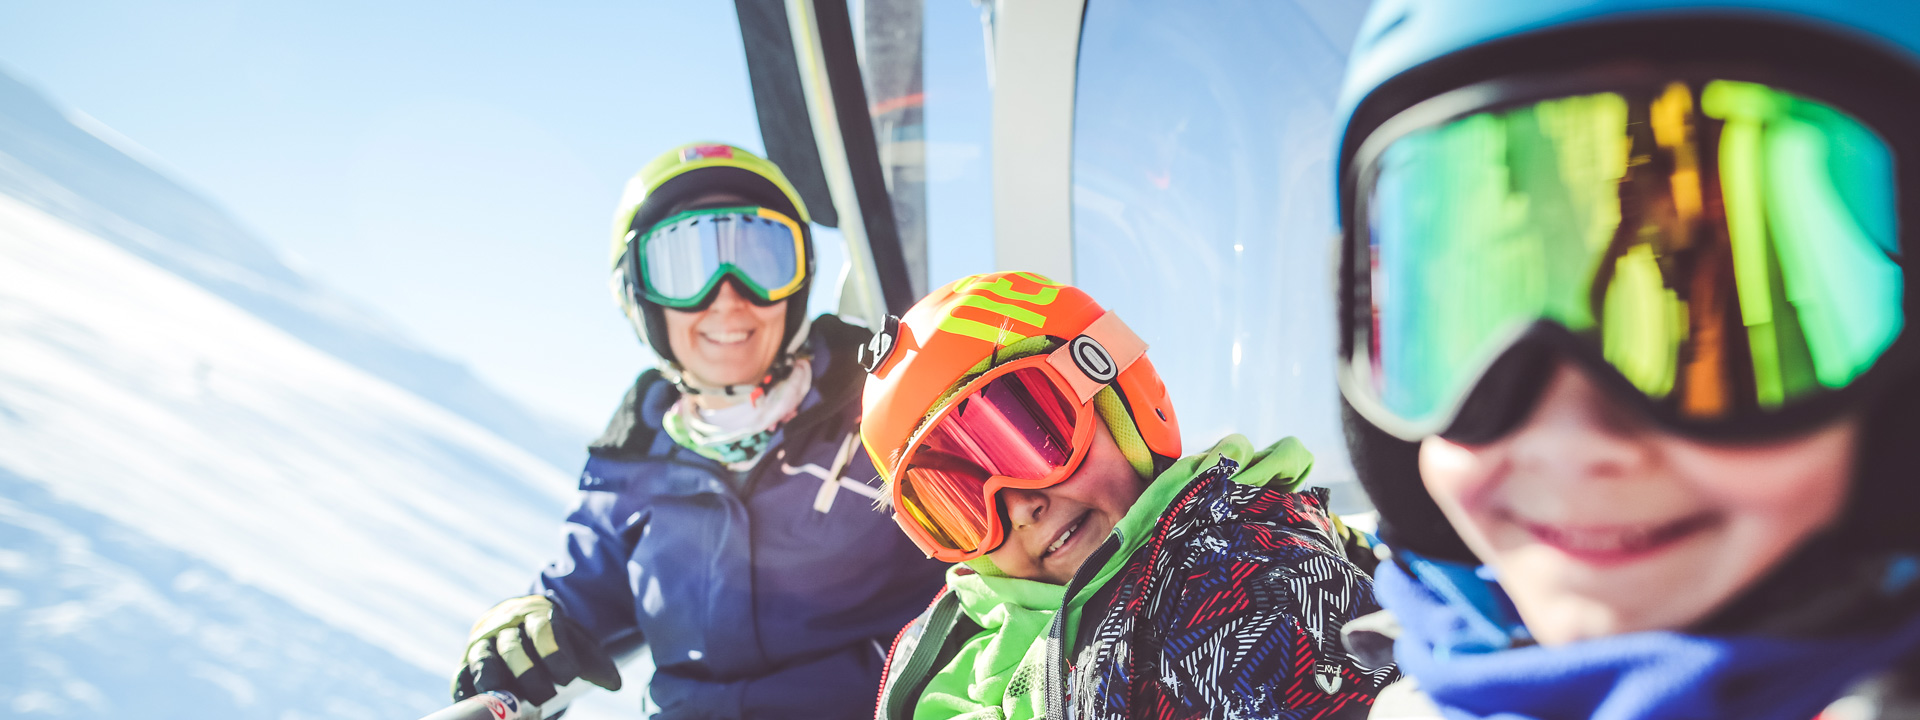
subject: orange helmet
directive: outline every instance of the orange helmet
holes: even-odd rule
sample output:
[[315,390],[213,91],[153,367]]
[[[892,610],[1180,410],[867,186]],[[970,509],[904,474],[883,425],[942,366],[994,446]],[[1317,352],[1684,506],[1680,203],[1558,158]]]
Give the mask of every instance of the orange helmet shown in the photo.
[[[902,468],[926,438],[916,436],[932,420],[945,420],[951,399],[967,396],[1008,364],[1023,360],[1062,386],[1060,400],[1087,418],[1097,392],[1112,387],[1148,452],[1168,460],[1181,455],[1177,421],[1162,380],[1144,355],[1145,344],[1085,292],[1029,272],[1000,272],[965,277],[937,290],[914,305],[903,318],[891,319],[862,354],[870,374],[864,389],[861,440],[891,491],[889,498],[900,494]],[[985,535],[943,539],[929,536],[900,513],[914,509],[895,507],[897,521],[930,555],[951,561],[976,556],[992,547],[963,547],[988,540]],[[984,484],[989,497],[1000,485]],[[997,545],[997,527],[990,542]]]

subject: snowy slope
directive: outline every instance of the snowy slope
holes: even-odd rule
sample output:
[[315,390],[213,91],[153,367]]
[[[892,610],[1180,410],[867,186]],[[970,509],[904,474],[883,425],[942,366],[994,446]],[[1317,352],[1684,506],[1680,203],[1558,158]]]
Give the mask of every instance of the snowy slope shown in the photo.
[[[305,616],[304,627],[329,626],[371,665],[411,665],[436,690],[463,641],[466,623],[495,600],[518,592],[552,547],[571,484],[569,476],[459,416],[318,350],[201,288],[21,202],[0,196],[0,469],[12,483],[44,492],[7,491],[0,524],[56,547],[85,535],[57,516],[97,516],[116,533],[130,533],[206,569],[188,578],[149,578],[148,584],[180,590],[204,577],[232,592],[255,587],[287,606],[273,616]],[[3,615],[6,632],[27,645],[92,628],[115,613],[89,613],[82,599]],[[16,549],[0,570],[49,562],[27,585],[77,582],[69,564],[98,568],[84,549],[71,561]],[[164,617],[166,603],[150,598],[126,601]],[[146,572],[138,562],[121,561],[121,574]],[[26,607],[16,589],[0,605]],[[283,667],[264,675],[275,677],[311,668]],[[113,581],[123,596],[139,583]],[[0,673],[0,686],[26,678]],[[166,652],[135,643],[134,653]],[[282,654],[294,650],[259,639]],[[313,668],[332,661],[306,658]]]
[[[499,599],[524,592],[533,572],[554,552],[582,449],[574,432],[532,415],[451,362],[418,349],[372,315],[306,281],[212,205],[124,151],[140,152],[109,130],[59,112],[26,87],[0,74],[0,713],[11,717],[302,718],[418,717],[445,702],[445,685],[472,618]],[[640,699],[631,692],[581,699],[570,719],[632,717]],[[629,685],[644,688],[645,660],[629,672]]]
[[28,86],[0,72],[0,192],[45,211],[214,293],[319,349],[465,417],[558,466],[575,469],[584,459],[582,433],[537,416],[480,381],[465,367],[423,351],[371,313],[321,288],[287,267],[273,250],[208,201],[143,162],[144,150],[84,115],[65,113]]
[[44,487],[0,469],[0,648],[0,706],[9,717],[200,718],[414,717],[439,702],[444,672],[426,672],[302,612],[277,597],[238,582],[223,571],[105,517],[51,497]]

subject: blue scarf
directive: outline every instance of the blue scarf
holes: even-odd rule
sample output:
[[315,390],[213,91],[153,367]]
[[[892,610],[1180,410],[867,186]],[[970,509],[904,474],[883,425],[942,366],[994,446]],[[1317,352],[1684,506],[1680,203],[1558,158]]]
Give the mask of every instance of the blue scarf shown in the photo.
[[1394,612],[1404,630],[1394,648],[1401,671],[1415,678],[1448,718],[1647,720],[1655,718],[1725,718],[1731,720],[1811,720],[1852,685],[1920,649],[1920,617],[1884,633],[1809,639],[1756,636],[1705,636],[1666,632],[1643,632],[1585,641],[1559,647],[1515,646],[1526,634],[1498,586],[1464,566],[1415,558],[1409,563],[1417,578],[1388,561],[1377,570],[1376,592],[1383,605]]

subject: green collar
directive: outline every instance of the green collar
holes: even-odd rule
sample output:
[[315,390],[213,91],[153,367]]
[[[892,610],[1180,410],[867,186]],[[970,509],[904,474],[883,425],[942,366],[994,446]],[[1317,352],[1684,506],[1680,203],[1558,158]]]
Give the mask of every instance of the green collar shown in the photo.
[[[1312,467],[1313,457],[1296,438],[1288,437],[1257,453],[1246,437],[1235,434],[1226,436],[1205,452],[1183,458],[1156,477],[1114,528],[1122,545],[1065,607],[1074,614],[1115,575],[1144,543],[1169,506],[1194,479],[1226,460],[1231,460],[1240,465],[1232,480],[1261,487],[1279,481],[1291,492],[1301,486]],[[994,610],[1002,604],[1012,604],[1026,610],[1053,612],[1063,607],[1065,586],[977,572],[966,564],[956,564],[948,570],[948,584],[959,597],[964,610],[972,620],[990,631],[1001,624]],[[1077,618],[1070,617],[1067,627],[1070,634],[1075,627]]]

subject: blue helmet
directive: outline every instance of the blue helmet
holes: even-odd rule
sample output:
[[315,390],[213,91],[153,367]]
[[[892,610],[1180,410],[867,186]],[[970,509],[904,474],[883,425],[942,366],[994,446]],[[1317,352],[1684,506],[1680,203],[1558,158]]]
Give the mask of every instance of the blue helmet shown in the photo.
[[[1761,67],[1784,78],[1788,87],[1825,87],[1830,80],[1842,108],[1875,105],[1898,121],[1877,126],[1895,132],[1892,144],[1912,157],[1920,142],[1920,78],[1920,0],[1376,0],[1354,44],[1338,105],[1339,141],[1335,156],[1337,215],[1345,232],[1355,232],[1356,159],[1376,132],[1388,138],[1394,118],[1421,103],[1466,88],[1518,78],[1551,82],[1633,69],[1710,65]],[[1855,485],[1839,542],[1920,552],[1920,527],[1909,520],[1913,507],[1920,504],[1920,483],[1911,482],[1909,468],[1920,462],[1920,448],[1900,435],[1920,430],[1920,372],[1908,372],[1867,408]],[[1389,434],[1343,403],[1354,468],[1378,508],[1388,544],[1427,556],[1478,563],[1421,486],[1416,445]],[[1920,200],[1912,171],[1901,171],[1902,235],[1920,237],[1912,216]],[[1363,310],[1350,307],[1343,288],[1339,313],[1343,342],[1352,342],[1349,326],[1364,321]],[[1355,275],[1361,268],[1343,266],[1343,278]],[[1909,318],[1916,293],[1908,292]]]

